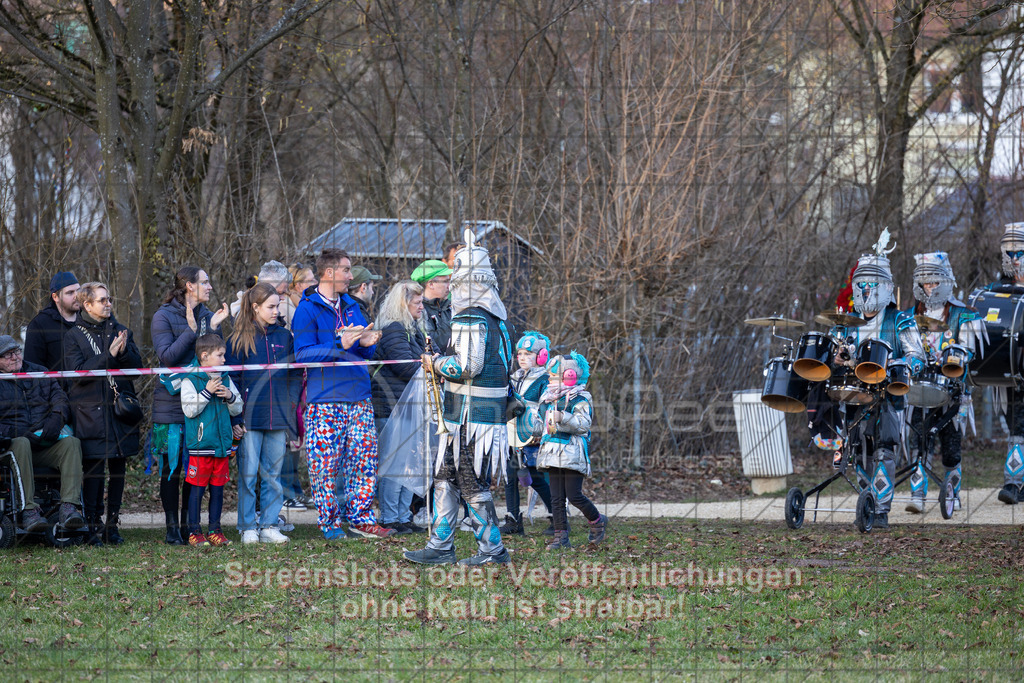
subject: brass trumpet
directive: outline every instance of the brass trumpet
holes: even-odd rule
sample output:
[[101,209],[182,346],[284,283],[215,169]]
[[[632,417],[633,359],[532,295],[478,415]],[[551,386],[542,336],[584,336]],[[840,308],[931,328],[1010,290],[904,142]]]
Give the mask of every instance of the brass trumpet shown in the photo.
[[[436,433],[439,437],[450,432],[446,426],[443,416],[443,405],[441,395],[440,383],[438,379],[432,361],[426,371],[427,393],[432,413],[438,425]],[[426,340],[425,353],[429,356],[433,357],[433,352],[431,340],[427,335]]]

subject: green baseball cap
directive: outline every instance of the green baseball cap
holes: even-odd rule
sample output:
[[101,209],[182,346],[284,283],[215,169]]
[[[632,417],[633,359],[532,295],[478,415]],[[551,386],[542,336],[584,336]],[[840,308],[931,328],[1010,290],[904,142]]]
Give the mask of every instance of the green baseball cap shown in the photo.
[[381,280],[381,276],[374,273],[368,269],[362,266],[354,266],[351,270],[352,280],[350,281],[348,286],[353,289],[367,282]]
[[415,268],[410,277],[413,280],[420,283],[425,283],[435,278],[452,275],[452,271],[443,261],[430,259],[423,262]]

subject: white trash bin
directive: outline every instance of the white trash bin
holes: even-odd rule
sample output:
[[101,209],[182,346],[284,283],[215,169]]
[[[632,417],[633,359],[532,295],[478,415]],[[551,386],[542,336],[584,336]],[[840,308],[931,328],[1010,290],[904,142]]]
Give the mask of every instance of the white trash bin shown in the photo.
[[792,460],[786,425],[785,413],[767,407],[761,401],[761,389],[733,392],[734,412],[741,452],[743,475],[751,479],[752,493],[760,494],[784,490],[786,486],[786,476],[793,473]]

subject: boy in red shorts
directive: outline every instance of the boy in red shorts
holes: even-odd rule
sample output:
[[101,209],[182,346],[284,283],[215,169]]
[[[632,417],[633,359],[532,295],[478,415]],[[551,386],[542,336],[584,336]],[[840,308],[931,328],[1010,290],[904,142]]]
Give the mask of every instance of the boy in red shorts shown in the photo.
[[[220,522],[223,503],[223,488],[228,480],[229,464],[233,435],[231,417],[239,415],[243,411],[244,404],[239,392],[229,377],[216,372],[195,372],[187,375],[181,384],[181,398],[185,421],[185,436],[189,459],[186,481],[192,485],[188,507],[189,541],[190,546],[227,545],[231,543],[222,533]],[[198,364],[202,367],[220,366],[225,364],[225,343],[219,335],[209,334],[197,338],[195,348]],[[204,537],[200,523],[200,507],[208,483],[210,488],[209,519],[209,535]]]

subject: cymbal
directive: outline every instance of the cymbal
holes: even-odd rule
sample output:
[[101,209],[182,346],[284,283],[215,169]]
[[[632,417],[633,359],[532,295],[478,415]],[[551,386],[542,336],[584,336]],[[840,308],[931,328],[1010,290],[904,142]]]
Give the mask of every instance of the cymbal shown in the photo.
[[919,314],[914,317],[921,331],[932,332],[944,332],[948,330],[948,325],[940,320]]
[[801,327],[806,324],[803,322],[774,315],[767,317],[746,319],[744,322],[749,325],[782,328]]
[[851,314],[829,311],[818,314],[813,321],[822,325],[835,325],[849,327],[859,327],[867,324],[867,320]]

